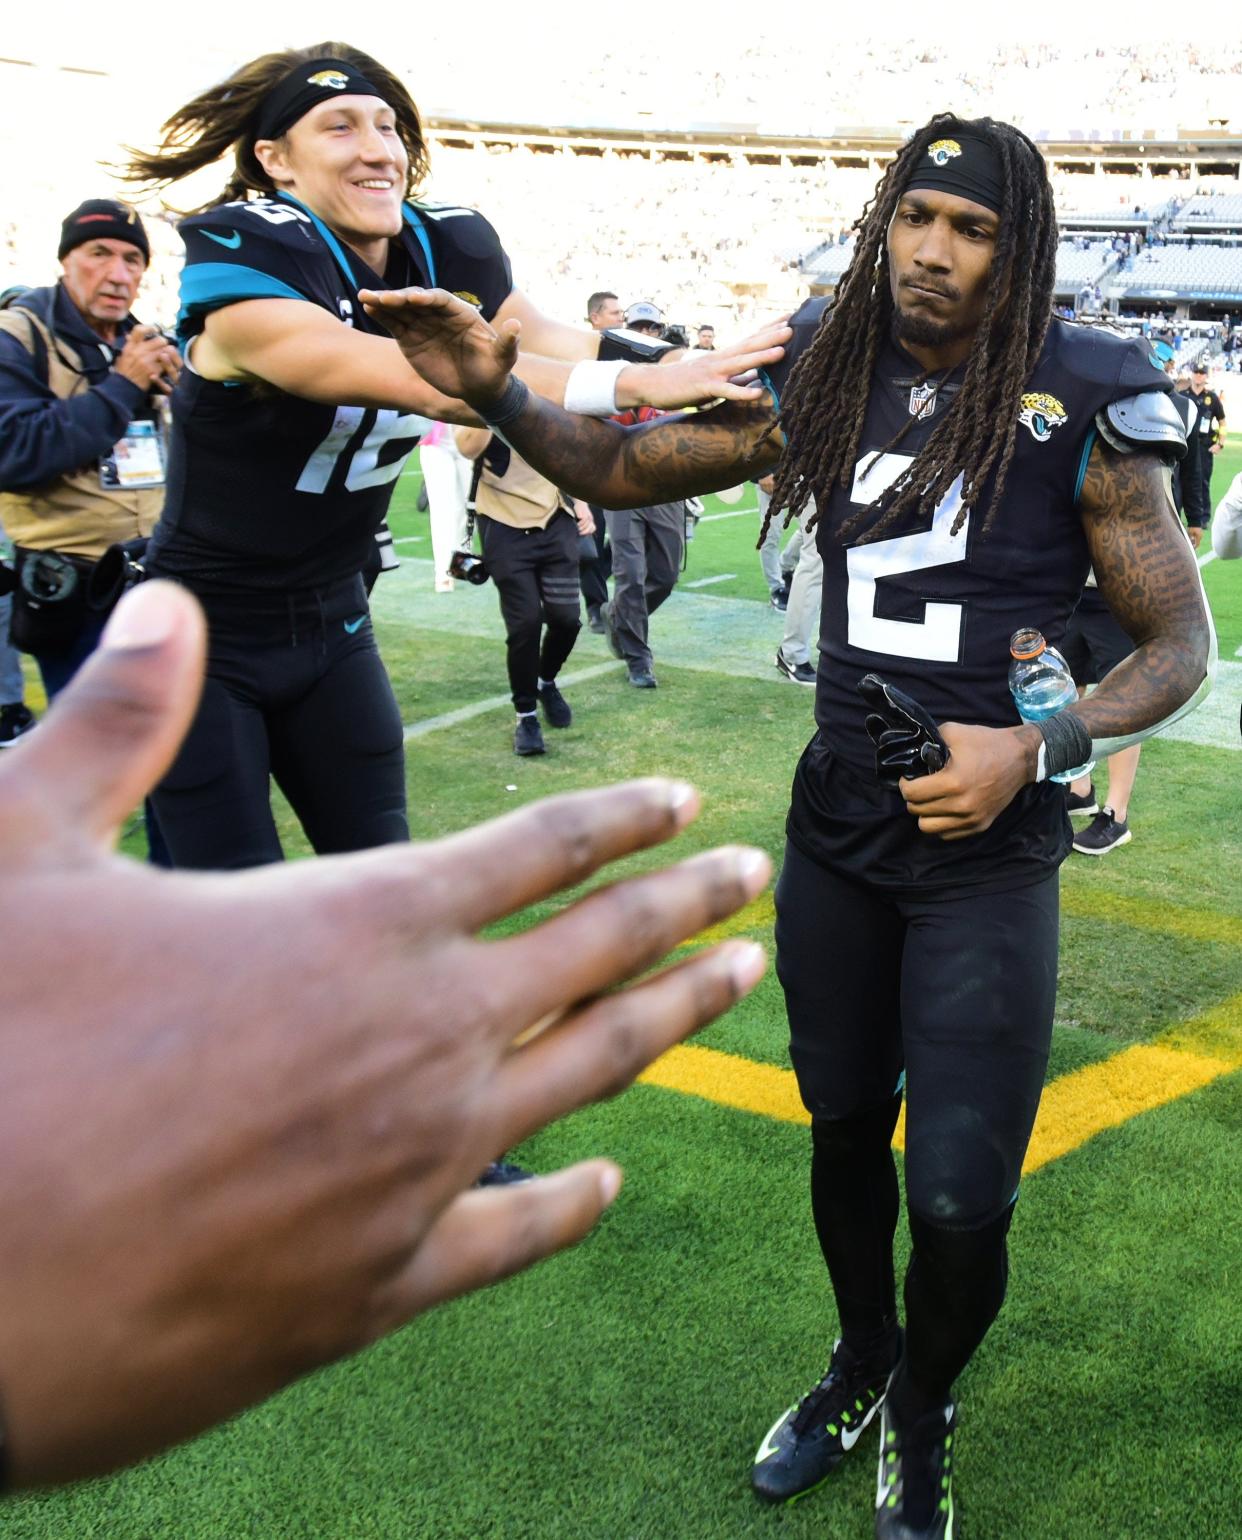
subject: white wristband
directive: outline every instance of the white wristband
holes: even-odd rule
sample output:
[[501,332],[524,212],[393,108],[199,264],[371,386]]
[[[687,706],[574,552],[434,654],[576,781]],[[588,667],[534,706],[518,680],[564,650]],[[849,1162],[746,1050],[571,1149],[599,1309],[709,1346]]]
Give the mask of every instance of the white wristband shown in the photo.
[[566,381],[564,396],[564,409],[569,412],[596,417],[607,417],[617,413],[616,388],[619,374],[631,365],[625,360],[602,361],[580,361],[571,371]]

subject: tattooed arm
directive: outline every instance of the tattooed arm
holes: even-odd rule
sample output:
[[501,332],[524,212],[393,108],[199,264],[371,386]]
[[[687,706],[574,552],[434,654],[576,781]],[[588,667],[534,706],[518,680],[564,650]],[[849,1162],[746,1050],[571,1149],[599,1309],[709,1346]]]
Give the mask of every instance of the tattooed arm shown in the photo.
[[623,427],[612,421],[577,416],[532,393],[516,419],[504,426],[503,436],[524,459],[568,493],[608,508],[642,507],[726,488],[772,468],[780,457],[782,442],[773,398],[766,392],[758,402],[727,402],[706,412],[662,418],[634,427]]
[[[1100,758],[1144,737],[1148,728],[1167,725],[1205,685],[1214,639],[1193,553],[1174,511],[1165,466],[1151,453],[1122,454],[1100,440],[1093,449],[1079,503],[1098,584],[1115,616],[1137,645],[1133,654],[1111,671],[1093,693],[1068,708],[1090,731]],[[1000,729],[944,722],[940,728],[951,753],[947,767],[935,775],[900,782],[900,790],[922,831],[950,841],[984,831],[1024,785],[1036,779],[1041,732],[1035,724]]]
[[[549,400],[532,394],[517,417],[505,422],[502,436],[533,467],[571,495],[612,508],[640,507],[725,488],[771,469],[780,457],[782,444],[773,397],[753,379],[753,370],[779,361],[790,330],[782,324],[756,336],[731,354],[723,374],[743,371],[740,377],[711,378],[696,399],[729,398],[724,404],[693,416],[673,417],[627,429],[612,421],[569,414]],[[503,394],[518,361],[519,322],[510,318],[494,329],[471,308],[440,290],[360,291],[368,313],[392,332],[409,364],[439,388],[451,382],[484,417]]]
[[1173,507],[1168,471],[1154,454],[1119,452],[1098,439],[1092,452],[1079,503],[1098,585],[1114,616],[1136,644],[1136,650],[1106,676],[1105,680],[1073,709],[1097,741],[1125,737],[1162,722],[1192,697],[1206,677],[1212,642],[1211,624],[1195,559]]

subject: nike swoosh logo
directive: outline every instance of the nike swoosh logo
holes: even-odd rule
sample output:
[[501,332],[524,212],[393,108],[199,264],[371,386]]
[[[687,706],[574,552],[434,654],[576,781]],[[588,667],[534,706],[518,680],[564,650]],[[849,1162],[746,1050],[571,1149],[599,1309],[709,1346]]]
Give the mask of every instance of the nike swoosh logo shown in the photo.
[[228,236],[220,235],[204,229],[201,233],[215,242],[229,249],[238,249],[242,242],[242,237],[235,231]]
[[779,1451],[779,1446],[773,1442],[774,1436],[785,1423],[794,1408],[790,1406],[766,1433],[753,1462],[758,1465]]
[[867,1426],[868,1418],[855,1429],[842,1428],[840,1437],[843,1450],[847,1452],[853,1448]]
[[347,620],[343,622],[346,633],[353,634],[357,633],[368,617],[364,614],[351,621]]

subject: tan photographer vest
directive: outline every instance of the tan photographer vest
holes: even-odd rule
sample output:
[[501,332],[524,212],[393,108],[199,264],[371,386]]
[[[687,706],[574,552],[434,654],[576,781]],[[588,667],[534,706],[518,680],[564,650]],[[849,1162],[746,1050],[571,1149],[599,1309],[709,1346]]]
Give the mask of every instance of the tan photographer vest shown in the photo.
[[[92,461],[37,488],[0,492],[0,520],[10,541],[33,550],[55,550],[96,561],[110,545],[149,535],[158,519],[164,496],[163,487],[107,490],[100,485],[98,462]],[[0,330],[14,337],[34,357],[38,353],[37,333],[46,351],[48,386],[57,399],[67,400],[88,390],[91,382],[78,371],[82,363],[75,349],[62,338],[54,337],[46,325],[28,310],[13,307],[0,312]]]

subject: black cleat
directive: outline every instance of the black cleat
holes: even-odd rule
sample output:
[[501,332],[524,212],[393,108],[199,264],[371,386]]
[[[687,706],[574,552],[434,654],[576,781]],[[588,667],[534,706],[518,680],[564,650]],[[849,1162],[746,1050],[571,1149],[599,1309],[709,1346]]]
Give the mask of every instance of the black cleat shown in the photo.
[[525,757],[545,754],[546,750],[541,728],[534,714],[518,716],[514,736],[514,754]]
[[628,669],[628,681],[631,686],[642,689],[653,689],[657,687],[657,681],[650,667],[631,664]]
[[600,606],[587,606],[587,626],[591,632],[602,635],[606,633]]
[[550,681],[537,689],[538,699],[549,726],[556,729],[568,728],[572,722],[572,710],[554,682]]
[[956,1424],[955,1409],[952,1404],[921,1417],[906,1433],[900,1430],[886,1405],[881,1417],[881,1446],[877,1483],[875,1540],[954,1540],[954,1513],[951,1472]]
[[761,1498],[770,1502],[784,1502],[809,1492],[829,1477],[875,1417],[884,1400],[891,1369],[857,1364],[839,1340],[828,1369],[821,1381],[796,1406],[789,1408],[767,1433],[756,1454],[752,1470],[752,1487]]
[[1066,810],[1071,816],[1082,815],[1093,815],[1099,812],[1096,789],[1092,781],[1086,794],[1076,794],[1068,784],[1065,789]]

